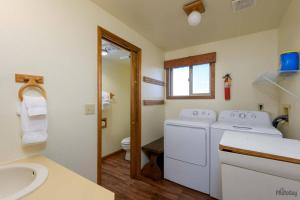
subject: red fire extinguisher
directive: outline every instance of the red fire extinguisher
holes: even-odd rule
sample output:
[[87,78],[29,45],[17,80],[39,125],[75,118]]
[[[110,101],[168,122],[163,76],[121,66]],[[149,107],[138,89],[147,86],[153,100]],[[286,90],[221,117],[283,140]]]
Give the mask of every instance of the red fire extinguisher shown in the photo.
[[231,96],[231,91],[230,91],[232,79],[230,74],[227,74],[223,77],[224,81],[224,92],[225,100],[230,100]]

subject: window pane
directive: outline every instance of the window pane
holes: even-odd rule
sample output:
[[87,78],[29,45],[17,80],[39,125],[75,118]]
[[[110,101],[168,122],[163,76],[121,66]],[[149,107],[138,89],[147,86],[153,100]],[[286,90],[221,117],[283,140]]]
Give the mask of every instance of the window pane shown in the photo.
[[192,71],[193,69],[193,86],[192,93],[195,94],[202,94],[204,93],[209,94],[210,92],[210,64],[203,64],[199,65],[194,65]]
[[173,95],[174,96],[188,96],[189,94],[189,67],[179,67],[181,68],[176,68],[172,69],[172,83],[173,89],[172,87]]

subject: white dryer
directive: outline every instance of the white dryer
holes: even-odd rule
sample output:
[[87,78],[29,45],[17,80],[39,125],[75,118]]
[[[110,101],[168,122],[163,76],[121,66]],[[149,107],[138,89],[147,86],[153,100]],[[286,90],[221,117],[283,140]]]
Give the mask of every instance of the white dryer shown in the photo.
[[164,126],[164,178],[177,183],[204,193],[209,193],[209,171],[210,169],[209,152],[210,125],[216,121],[216,112],[209,110],[189,109],[185,109],[180,112],[179,119],[175,120],[166,120]]
[[220,112],[217,122],[211,125],[211,132],[210,155],[210,163],[211,167],[210,174],[210,195],[217,199],[222,199],[221,175],[221,171],[219,155],[219,144],[224,132],[227,131],[242,132],[256,134],[264,134],[269,136],[278,137],[282,137],[282,133],[278,130],[272,126],[271,120],[269,114],[265,112],[251,111],[229,110]]

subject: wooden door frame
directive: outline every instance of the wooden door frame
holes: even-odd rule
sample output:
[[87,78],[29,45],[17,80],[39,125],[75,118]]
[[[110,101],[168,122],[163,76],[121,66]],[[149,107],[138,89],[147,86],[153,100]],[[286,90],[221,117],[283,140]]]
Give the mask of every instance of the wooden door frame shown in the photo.
[[97,55],[98,59],[97,82],[97,99],[98,97],[97,106],[98,113],[97,116],[97,157],[97,182],[100,186],[101,182],[102,164],[102,121],[101,123],[102,115],[102,50],[102,38],[117,45],[131,52],[131,70],[130,93],[131,98],[130,101],[130,126],[131,148],[131,153],[130,176],[133,178],[139,178],[141,174],[141,60],[142,50],[134,45],[128,42],[116,35],[106,30],[101,27],[98,27],[98,51]]

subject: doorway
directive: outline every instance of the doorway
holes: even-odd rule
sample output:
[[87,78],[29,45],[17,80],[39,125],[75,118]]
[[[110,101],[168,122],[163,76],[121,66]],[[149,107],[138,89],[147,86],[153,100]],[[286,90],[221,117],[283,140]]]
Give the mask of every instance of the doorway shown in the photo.
[[97,126],[98,124],[97,145],[97,183],[101,185],[102,161],[102,133],[103,135],[102,126],[103,126],[102,119],[105,121],[103,118],[102,111],[103,104],[102,99],[102,91],[103,85],[102,81],[103,69],[103,47],[103,41],[106,41],[115,45],[129,52],[130,66],[130,123],[130,174],[131,178],[136,178],[140,177],[141,171],[141,49],[130,43],[124,40],[118,36],[98,26],[98,64],[97,81],[98,89],[97,91],[98,105]]

